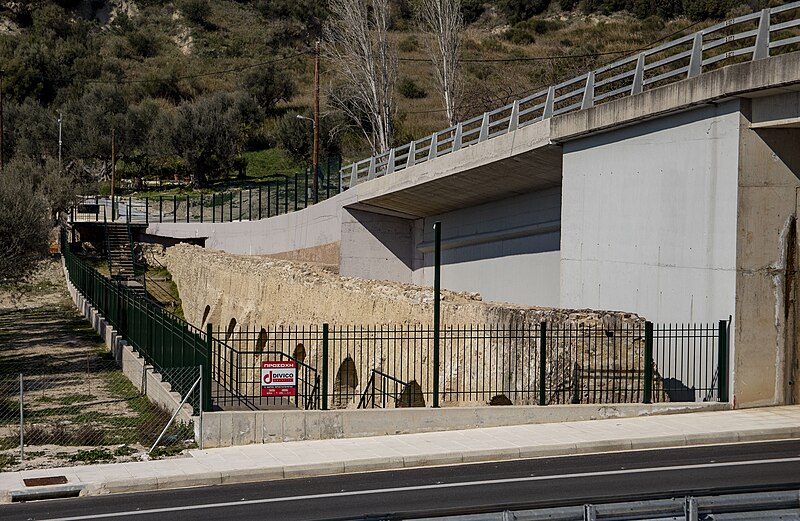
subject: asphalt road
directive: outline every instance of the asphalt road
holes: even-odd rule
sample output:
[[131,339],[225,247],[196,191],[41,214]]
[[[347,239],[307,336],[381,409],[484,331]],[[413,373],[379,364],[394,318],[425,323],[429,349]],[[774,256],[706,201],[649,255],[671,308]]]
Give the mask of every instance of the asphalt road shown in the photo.
[[401,519],[425,516],[571,505],[718,493],[791,488],[800,486],[800,444],[800,440],[657,450],[637,451],[377,472],[157,492],[41,501],[0,506],[0,517],[3,521],[88,519],[165,520],[266,520]]

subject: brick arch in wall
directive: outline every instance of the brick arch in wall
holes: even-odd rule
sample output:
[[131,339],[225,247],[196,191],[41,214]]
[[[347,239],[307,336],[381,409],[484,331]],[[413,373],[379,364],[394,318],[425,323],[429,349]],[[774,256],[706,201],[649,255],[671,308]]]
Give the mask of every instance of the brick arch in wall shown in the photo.
[[358,386],[358,376],[356,366],[352,358],[348,356],[341,363],[337,371],[333,387],[333,397],[332,404],[334,408],[345,408],[351,403],[355,402],[358,398],[357,390]]
[[225,341],[227,342],[231,337],[236,327],[237,323],[237,322],[236,318],[231,318],[231,319],[226,330]]
[[296,359],[296,360],[300,362],[304,362],[306,357],[306,350],[303,343],[298,343],[294,349],[292,357]]
[[256,343],[255,351],[259,353],[263,352],[266,346],[268,338],[268,334],[265,328],[262,327],[259,332]]

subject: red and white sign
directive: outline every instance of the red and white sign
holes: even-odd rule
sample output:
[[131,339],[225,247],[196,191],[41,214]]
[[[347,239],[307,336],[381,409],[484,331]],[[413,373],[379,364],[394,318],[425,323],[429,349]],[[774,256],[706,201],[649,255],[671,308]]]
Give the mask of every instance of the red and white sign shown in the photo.
[[297,392],[297,378],[296,361],[262,361],[261,366],[261,373],[262,397],[271,397],[296,396]]

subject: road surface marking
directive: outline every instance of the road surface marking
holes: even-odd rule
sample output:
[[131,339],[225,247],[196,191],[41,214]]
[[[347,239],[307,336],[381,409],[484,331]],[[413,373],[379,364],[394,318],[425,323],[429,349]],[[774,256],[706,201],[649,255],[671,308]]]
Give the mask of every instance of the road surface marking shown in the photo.
[[552,480],[610,476],[645,473],[761,465],[768,464],[800,462],[800,457],[774,459],[681,465],[673,466],[586,472],[567,474],[532,476],[451,483],[441,483],[425,485],[315,494],[295,496],[235,501],[209,504],[191,505],[144,510],[125,511],[121,512],[49,519],[44,521],[75,521],[154,514],[228,507],[320,499],[429,490],[454,488]]

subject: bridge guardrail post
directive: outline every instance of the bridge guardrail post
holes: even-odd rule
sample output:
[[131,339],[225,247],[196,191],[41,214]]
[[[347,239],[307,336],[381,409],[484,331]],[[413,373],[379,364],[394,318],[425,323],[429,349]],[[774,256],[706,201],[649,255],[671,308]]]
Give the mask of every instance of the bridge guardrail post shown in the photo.
[[770,29],[770,9],[766,8],[761,11],[754,48],[752,60],[759,60],[769,57]]

